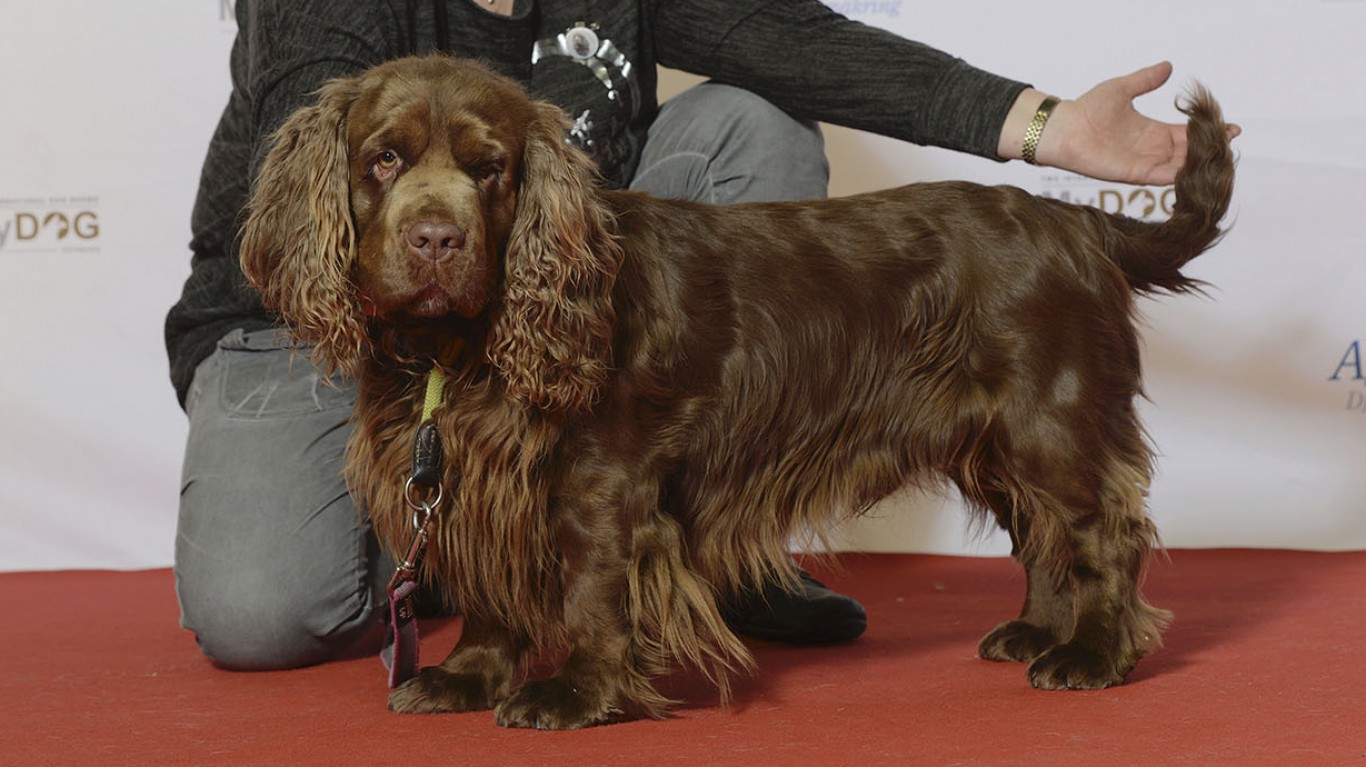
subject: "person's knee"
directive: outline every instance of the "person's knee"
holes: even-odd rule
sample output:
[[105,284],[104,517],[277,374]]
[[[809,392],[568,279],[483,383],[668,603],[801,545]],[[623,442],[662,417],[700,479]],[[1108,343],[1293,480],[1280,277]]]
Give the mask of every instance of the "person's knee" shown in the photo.
[[353,389],[333,391],[310,372],[300,372],[273,334],[232,332],[220,342],[220,349],[197,371],[193,386],[204,394],[192,402],[175,543],[175,575],[183,625],[194,632],[204,653],[222,666],[237,669],[289,668],[334,658],[375,620],[377,543],[349,496],[339,470],[348,433],[345,427],[354,401]]
[[829,176],[823,136],[817,123],[797,119],[751,91],[719,83],[709,82],[697,85],[667,101],[649,141],[659,141],[651,158],[662,167],[683,162],[677,158],[704,159],[708,202],[771,201],[820,198],[826,196]]
[[713,133],[726,136],[728,142],[739,141],[791,154],[795,157],[806,159],[824,156],[824,139],[818,123],[796,118],[751,91],[721,83],[707,82],[685,91],[667,102],[666,107],[687,110],[690,118],[701,128]]
[[374,599],[362,588],[347,596],[310,589],[240,566],[211,578],[188,576],[183,565],[177,567],[177,595],[181,604],[182,625],[193,632],[202,653],[217,665],[232,670],[271,670],[301,667],[334,659],[355,644],[379,622]]

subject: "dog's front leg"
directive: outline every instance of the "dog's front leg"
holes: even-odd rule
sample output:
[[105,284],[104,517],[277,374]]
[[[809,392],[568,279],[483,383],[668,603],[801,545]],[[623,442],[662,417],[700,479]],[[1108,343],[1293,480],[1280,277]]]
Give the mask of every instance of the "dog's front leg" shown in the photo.
[[393,690],[388,701],[390,710],[402,713],[425,713],[460,712],[491,709],[508,696],[526,643],[516,640],[508,630],[495,622],[467,614],[459,642],[451,653],[440,665],[424,668],[414,677]]
[[603,723],[630,712],[628,659],[629,637],[623,607],[626,597],[627,561],[618,529],[602,517],[611,513],[601,509],[582,508],[592,504],[565,502],[560,507],[557,541],[562,555],[564,586],[564,616],[569,642],[567,658],[550,678],[527,680],[494,710],[499,725],[543,729],[575,729]]

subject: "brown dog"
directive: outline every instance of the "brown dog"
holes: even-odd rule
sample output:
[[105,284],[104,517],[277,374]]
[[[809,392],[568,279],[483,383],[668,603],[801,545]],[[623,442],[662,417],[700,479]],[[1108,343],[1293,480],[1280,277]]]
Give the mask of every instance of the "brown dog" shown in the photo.
[[[1189,102],[1189,156],[1178,180],[1176,212],[1166,223],[1143,223],[1001,187],[941,182],[827,201],[716,207],[599,189],[588,159],[565,144],[565,116],[477,63],[432,57],[397,61],[331,84],[280,129],[256,186],[240,249],[244,271],[322,366],[358,375],[360,391],[346,474],[385,542],[401,548],[413,535],[403,493],[427,370],[437,359],[450,380],[436,419],[446,446],[446,501],[436,514],[426,569],[464,608],[465,631],[450,657],[391,693],[397,711],[494,710],[502,725],[570,728],[666,710],[650,679],[680,663],[700,667],[725,690],[727,672],[750,665],[749,654],[718,616],[716,598],[747,583],[794,577],[785,545],[795,530],[818,530],[905,485],[945,477],[1008,531],[1029,579],[1024,611],[980,641],[983,658],[1027,662],[1030,683],[1042,688],[1096,688],[1117,684],[1158,640],[1166,614],[1142,601],[1137,583],[1156,533],[1144,509],[1152,459],[1133,405],[1141,387],[1134,294],[1194,287],[1178,270],[1217,240],[1232,188],[1233,162],[1219,108],[1200,88]],[[526,679],[524,661],[536,652],[558,652],[559,668],[550,678]]]

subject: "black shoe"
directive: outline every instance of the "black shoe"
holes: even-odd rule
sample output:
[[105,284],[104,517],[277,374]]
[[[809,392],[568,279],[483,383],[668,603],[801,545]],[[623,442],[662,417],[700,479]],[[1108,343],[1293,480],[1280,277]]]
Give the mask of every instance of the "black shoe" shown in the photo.
[[851,641],[864,633],[867,622],[866,612],[861,604],[852,598],[832,591],[802,570],[794,593],[772,583],[757,591],[747,591],[738,597],[728,600],[721,605],[722,616],[733,632],[753,638],[798,645],[823,645]]

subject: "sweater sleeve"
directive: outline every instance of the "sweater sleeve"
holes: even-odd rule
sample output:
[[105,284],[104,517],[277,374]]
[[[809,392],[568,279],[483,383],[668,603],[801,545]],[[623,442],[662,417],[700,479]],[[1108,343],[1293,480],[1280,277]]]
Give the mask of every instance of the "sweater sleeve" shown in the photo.
[[269,147],[269,137],[297,109],[311,102],[317,90],[330,79],[353,75],[396,55],[396,24],[388,17],[387,4],[364,0],[258,0],[241,33],[247,36],[249,56],[241,85],[249,94],[253,152],[249,176],[254,179]]
[[229,330],[267,328],[273,323],[240,272],[233,244],[250,187],[269,148],[269,137],[296,108],[309,102],[322,83],[334,77],[357,73],[398,48],[391,4],[367,0],[237,0],[238,35],[231,52],[232,93],[207,152],[191,220],[192,270],[179,300],[166,315],[165,334],[172,382],[183,406],[198,363],[211,353],[220,337]]
[[963,151],[994,159],[1005,116],[1025,84],[990,74],[946,53],[844,17],[815,0],[659,0],[652,26],[660,64],[733,84],[759,94],[793,115],[872,132],[916,143]]

